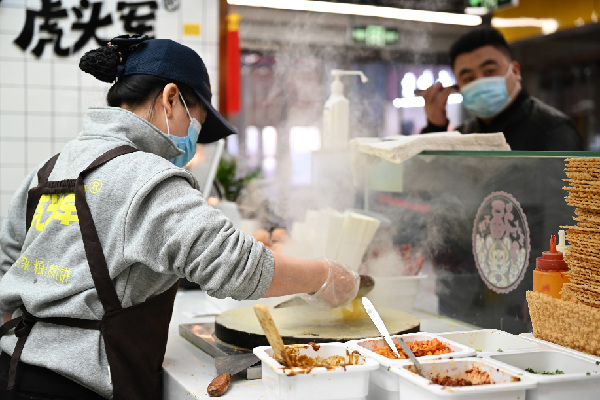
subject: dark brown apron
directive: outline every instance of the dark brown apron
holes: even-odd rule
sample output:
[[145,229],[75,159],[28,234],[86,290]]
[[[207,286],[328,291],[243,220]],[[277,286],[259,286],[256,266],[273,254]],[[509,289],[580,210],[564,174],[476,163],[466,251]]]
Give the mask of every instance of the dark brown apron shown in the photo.
[[37,321],[87,329],[100,330],[105,345],[113,387],[113,400],[145,400],[162,398],[162,367],[168,335],[168,329],[178,284],[177,282],[168,290],[149,300],[128,308],[122,308],[113,284],[109,275],[109,271],[85,195],[84,179],[87,174],[115,157],[137,151],[135,148],[125,145],[109,151],[100,156],[74,179],[59,181],[47,181],[58,157],[58,153],[38,171],[38,186],[28,191],[26,223],[29,230],[35,210],[42,194],[75,193],[75,203],[79,220],[80,229],[91,274],[100,300],[105,312],[102,320],[87,320],[75,318],[38,318],[32,315],[22,306],[23,315],[13,319],[0,327],[0,337],[13,328],[18,339],[11,359],[8,384],[8,389],[13,390],[17,377],[17,367],[27,336]]

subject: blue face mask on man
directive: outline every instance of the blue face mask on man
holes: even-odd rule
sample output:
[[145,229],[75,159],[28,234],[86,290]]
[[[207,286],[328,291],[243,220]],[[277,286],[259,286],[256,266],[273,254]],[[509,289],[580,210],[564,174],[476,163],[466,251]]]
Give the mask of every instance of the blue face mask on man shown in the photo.
[[166,108],[165,113],[168,131],[167,135],[179,149],[185,151],[185,154],[181,155],[170,160],[175,165],[182,168],[193,158],[196,152],[196,144],[201,129],[201,125],[199,121],[191,116],[180,91],[180,97],[185,107],[190,119],[190,124],[188,128],[188,135],[184,137],[175,136],[170,134],[168,119],[166,115]]
[[509,95],[507,91],[506,80],[508,76],[513,72],[512,62],[505,76],[483,77],[469,83],[461,88],[461,93],[463,97],[463,104],[467,110],[476,116],[482,118],[490,118],[494,117],[504,110],[517,93],[519,86],[515,85],[513,92]]

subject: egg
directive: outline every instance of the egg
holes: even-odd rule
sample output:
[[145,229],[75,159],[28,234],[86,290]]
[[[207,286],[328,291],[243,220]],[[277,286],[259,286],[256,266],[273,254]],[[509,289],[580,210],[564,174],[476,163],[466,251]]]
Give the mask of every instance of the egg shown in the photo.
[[266,246],[270,246],[271,244],[270,236],[268,232],[269,231],[267,231],[263,229],[260,229],[255,231],[252,235],[256,240],[261,242]]
[[284,242],[288,240],[289,240],[289,235],[285,229],[281,228],[276,228],[272,231],[271,235],[272,241],[273,243]]

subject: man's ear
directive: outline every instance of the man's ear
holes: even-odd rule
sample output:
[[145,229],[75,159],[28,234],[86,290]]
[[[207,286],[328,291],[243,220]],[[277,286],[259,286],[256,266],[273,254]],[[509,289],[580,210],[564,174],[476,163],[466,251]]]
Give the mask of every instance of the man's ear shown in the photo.
[[172,83],[168,83],[164,88],[161,95],[159,100],[161,101],[166,113],[168,119],[172,117],[172,109],[174,102],[179,96],[179,90],[176,84]]
[[515,75],[519,83],[520,82],[522,81],[522,77],[520,71],[520,64],[516,61],[512,60],[513,66],[513,72]]

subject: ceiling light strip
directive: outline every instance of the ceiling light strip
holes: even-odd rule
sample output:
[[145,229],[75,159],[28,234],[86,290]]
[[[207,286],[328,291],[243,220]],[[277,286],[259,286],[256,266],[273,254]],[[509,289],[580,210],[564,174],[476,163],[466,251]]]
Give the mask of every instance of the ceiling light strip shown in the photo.
[[320,1],[294,0],[227,0],[230,5],[257,7],[302,11],[320,12],[352,15],[356,15],[423,22],[458,25],[469,26],[476,26],[482,24],[482,18],[477,15],[472,15],[421,10],[404,9],[388,7],[380,7],[376,6]]

